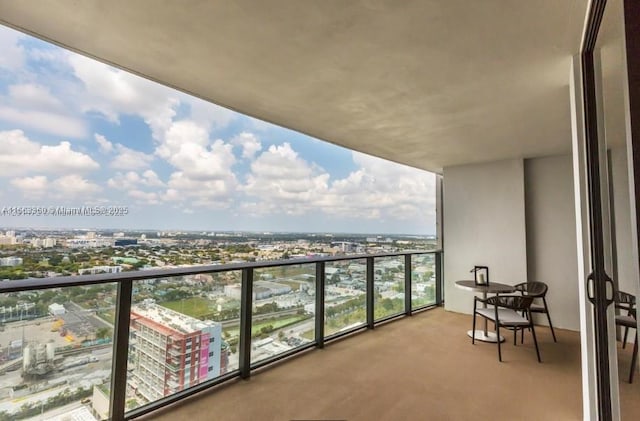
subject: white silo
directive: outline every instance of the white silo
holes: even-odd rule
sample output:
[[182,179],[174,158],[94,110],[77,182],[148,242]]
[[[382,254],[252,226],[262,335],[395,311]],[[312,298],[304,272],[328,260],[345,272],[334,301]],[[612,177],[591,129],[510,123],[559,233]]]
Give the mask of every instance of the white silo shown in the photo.
[[38,363],[44,363],[46,360],[46,349],[44,345],[42,344],[38,344],[35,348],[35,362]]
[[52,363],[54,359],[55,355],[55,348],[54,343],[50,342],[46,344],[46,361]]
[[32,355],[31,345],[28,345],[24,348],[23,353],[23,371],[27,371],[31,364],[32,360]]

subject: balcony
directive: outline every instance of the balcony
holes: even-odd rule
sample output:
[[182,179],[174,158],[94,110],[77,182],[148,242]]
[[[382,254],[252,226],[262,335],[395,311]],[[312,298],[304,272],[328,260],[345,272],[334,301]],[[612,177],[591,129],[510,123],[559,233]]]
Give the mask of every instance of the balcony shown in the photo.
[[[538,364],[530,337],[525,337],[525,344],[514,347],[508,340],[504,348],[504,362],[498,364],[495,345],[480,343],[472,345],[465,333],[471,326],[471,317],[437,308],[379,326],[372,330],[327,344],[323,351],[313,351],[253,375],[248,382],[236,382],[189,398],[184,405],[168,408],[142,420],[200,419],[214,408],[223,420],[265,419],[270,420],[309,419],[388,420],[451,419],[538,420],[542,419],[577,420],[582,418],[580,341],[578,332],[557,329],[558,342],[554,343],[549,330],[543,326],[537,329],[543,361]],[[622,380],[620,384],[621,420],[637,419],[640,415],[640,381],[630,385]],[[624,379],[628,368],[630,351],[620,351],[620,375]]]
[[[501,1],[469,2],[383,1],[319,2],[312,9],[289,1],[276,8],[249,2],[200,2],[192,7],[149,8],[147,3],[116,2],[104,8],[68,0],[33,8],[25,2],[4,2],[4,23],[205,99],[352,149],[437,173],[438,238],[446,243],[445,253],[421,253],[433,260],[435,279],[414,279],[417,253],[196,268],[43,281],[29,280],[0,286],[0,293],[103,284],[118,290],[111,400],[112,416],[116,420],[158,415],[160,408],[216,386],[215,394],[207,395],[225,417],[254,417],[254,407],[232,393],[250,389],[256,402],[267,401],[274,416],[364,419],[492,416],[520,419],[524,417],[618,419],[619,400],[623,419],[639,417],[630,396],[637,395],[637,386],[615,381],[615,370],[628,370],[630,348],[616,350],[614,312],[606,310],[607,292],[626,290],[640,298],[638,258],[638,177],[640,166],[638,118],[639,79],[637,11],[631,1],[541,1],[504,5]],[[129,310],[144,298],[133,293],[136,282],[226,270],[243,279],[235,288],[240,305],[227,311],[234,316],[214,316],[207,328],[230,345],[219,357],[228,370],[216,370],[218,355],[207,361],[210,379],[195,387],[143,403],[127,395],[127,353],[134,344],[128,340]],[[541,335],[542,365],[529,358],[527,345],[506,349],[508,362],[497,364],[493,346],[467,344],[468,317],[437,310],[404,317],[419,309],[442,304],[446,294],[446,310],[468,314],[471,297],[453,286],[476,263],[490,266],[495,280],[512,284],[530,280],[547,281],[560,339],[556,345]],[[300,292],[286,309],[268,309],[268,286],[259,283],[259,275],[279,266],[306,274],[307,280],[294,282]],[[327,347],[254,376],[257,369],[327,343]],[[349,277],[332,279],[325,275],[353,262]],[[196,418],[204,416],[195,399],[183,409]],[[238,378],[251,379],[247,384],[217,387]],[[311,359],[310,368],[289,369]],[[300,413],[282,413],[287,404]],[[333,341],[369,329],[364,335]],[[261,381],[274,391],[260,392]],[[216,401],[221,395],[236,406]],[[274,372],[292,383],[281,384]],[[6,351],[14,358],[20,346]],[[410,189],[398,189],[411,198]],[[72,393],[86,394],[81,386]],[[272,19],[276,12],[287,19]],[[96,31],[105,36],[85,36]]]
[[[249,378],[254,371],[280,360],[316,347],[321,349],[326,343],[421,310],[431,308],[442,302],[441,251],[415,251],[386,254],[360,255],[236,264],[70,277],[19,280],[0,284],[0,294],[23,293],[34,290],[37,294],[52,288],[62,298],[70,287],[106,284],[116,294],[114,343],[103,348],[97,372],[108,370],[111,385],[110,403],[112,419],[133,419],[235,378]],[[191,298],[177,304],[172,302],[162,306],[134,292],[134,285],[142,281],[170,278],[179,282],[184,275],[231,272],[241,272],[240,318],[224,320],[212,313],[213,320],[202,320],[168,308],[177,306],[188,312]],[[170,380],[163,385],[158,383],[163,376],[152,378],[159,368],[150,367],[141,359],[136,363],[129,362],[131,355],[147,356],[154,362],[157,358],[157,344],[151,333],[137,332],[137,341],[130,335],[131,313],[135,306],[137,323],[145,316],[149,327],[165,331],[173,325],[182,330],[198,331],[205,329],[220,349],[211,351],[207,340],[208,360],[198,360],[198,370],[207,369],[209,373],[205,381],[192,388],[180,390]],[[38,319],[23,324],[23,338],[30,346],[37,347],[42,338],[34,335],[41,327]],[[91,370],[85,361],[64,358],[64,376]],[[18,395],[30,407],[38,404],[38,395],[25,390]],[[63,317],[72,320],[84,311],[75,303]],[[16,406],[7,409],[10,416],[20,417],[24,409]],[[333,275],[348,267],[354,274],[346,272],[339,277],[325,275],[327,266]],[[167,363],[162,357],[161,366],[179,371],[180,365]],[[225,372],[218,369],[223,360],[228,362]],[[170,320],[169,327],[153,317]],[[232,346],[223,346],[222,333]],[[176,393],[161,395],[163,388]],[[73,333],[74,325],[67,322],[68,330]],[[253,294],[253,288],[262,288],[259,294]],[[87,356],[90,349],[77,351]],[[137,373],[137,369],[150,371]],[[85,393],[81,387],[77,393]]]
[[[579,332],[557,329],[558,342],[554,343],[547,328],[541,326],[538,332],[543,364],[537,364],[530,339],[523,345],[504,347],[504,364],[497,362],[495,345],[480,343],[472,346],[466,332],[471,327],[471,317],[447,311],[437,305],[442,303],[442,252],[432,251],[255,263],[90,276],[17,281],[0,284],[0,293],[77,285],[117,283],[119,288],[110,400],[114,419],[174,419],[178,417],[202,418],[212,406],[225,415],[225,419],[252,419],[267,412],[275,419],[412,419],[426,416],[464,418],[473,413],[493,410],[498,398],[501,419],[579,419],[582,410],[580,388],[581,377]],[[242,271],[242,309],[238,337],[238,367],[189,389],[179,390],[176,383],[167,380],[165,387],[171,394],[162,397],[160,384],[144,384],[147,377],[127,372],[127,359],[131,346],[144,346],[143,342],[128,344],[129,316],[135,297],[128,288],[141,279],[156,279],[196,273],[211,273],[231,271]],[[260,348],[262,343],[283,342],[280,334],[273,334],[260,340],[251,324],[262,323],[266,314],[256,312],[251,291],[257,273],[275,268],[286,277],[289,268],[310,282],[307,272],[313,271],[313,337],[288,347],[272,347],[268,353]],[[364,299],[358,308],[359,299],[347,294],[342,302],[352,304],[340,306],[327,306],[331,280],[325,273],[327,267],[353,267],[363,264]],[[640,383],[631,384],[620,382],[620,395],[623,420],[640,416],[640,403],[634,398],[640,390]],[[627,370],[631,351],[620,350],[620,372]],[[330,328],[332,316],[344,319],[341,329]],[[402,311],[398,311],[384,299],[385,295],[399,301]],[[125,385],[134,379],[137,385],[137,398]],[[351,316],[363,313],[363,323],[352,323]],[[433,291],[416,290],[416,285],[433,285]],[[183,401],[188,404],[174,408],[168,404]],[[242,385],[233,381],[242,378],[250,380]],[[146,403],[131,404],[134,399],[145,399]],[[423,279],[424,272],[433,273],[433,278]],[[261,402],[256,406],[245,402]]]

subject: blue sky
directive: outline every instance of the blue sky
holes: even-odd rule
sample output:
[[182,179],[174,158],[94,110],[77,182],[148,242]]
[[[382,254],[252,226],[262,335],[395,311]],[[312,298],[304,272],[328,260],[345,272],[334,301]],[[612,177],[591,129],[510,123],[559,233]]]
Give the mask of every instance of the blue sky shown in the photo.
[[7,28],[0,26],[0,123],[0,208],[20,206],[127,206],[128,215],[115,217],[0,216],[0,226],[27,227],[283,231],[431,234],[435,232],[435,175],[346,149],[226,109],[65,50]]

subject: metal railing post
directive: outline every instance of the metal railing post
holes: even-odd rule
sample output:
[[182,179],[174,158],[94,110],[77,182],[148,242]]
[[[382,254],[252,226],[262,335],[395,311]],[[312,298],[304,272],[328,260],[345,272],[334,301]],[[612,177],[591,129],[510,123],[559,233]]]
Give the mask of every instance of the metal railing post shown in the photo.
[[251,345],[252,313],[252,298],[253,276],[253,268],[242,268],[241,295],[241,306],[240,321],[239,344],[239,369],[241,378],[246,379],[250,378],[251,356]]
[[442,252],[435,252],[435,264],[436,286],[436,305],[441,306],[443,303],[443,277],[442,256]]
[[411,277],[412,273],[412,255],[407,253],[404,257],[404,282],[405,304],[405,315],[409,316],[412,315],[412,281]]
[[316,262],[315,268],[316,272],[315,306],[315,341],[318,348],[324,348],[324,332],[325,304],[324,300],[325,282],[325,262]]
[[374,257],[367,257],[366,260],[366,319],[367,325],[369,329],[374,329],[374,306],[375,302],[374,281]]
[[110,407],[109,412],[111,421],[123,421],[125,418],[126,389],[127,379],[127,368],[129,353],[129,339],[133,281],[131,280],[126,280],[118,283],[116,303],[117,302],[115,318],[113,348],[111,386]]

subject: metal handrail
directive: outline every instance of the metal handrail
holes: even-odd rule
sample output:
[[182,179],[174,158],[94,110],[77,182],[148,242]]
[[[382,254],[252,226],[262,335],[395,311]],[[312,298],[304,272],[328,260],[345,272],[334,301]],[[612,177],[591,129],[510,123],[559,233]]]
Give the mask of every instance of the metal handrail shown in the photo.
[[365,254],[302,258],[254,262],[247,262],[213,265],[201,265],[164,269],[142,270],[124,272],[89,275],[66,276],[43,278],[30,278],[0,282],[0,294],[5,293],[65,287],[93,285],[107,283],[113,283],[171,277],[233,271],[249,268],[254,269],[305,264],[311,264],[319,262],[329,262],[370,258],[393,257],[418,254],[436,254],[442,250],[407,250],[397,252],[387,253]]

